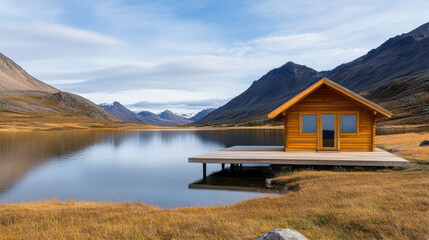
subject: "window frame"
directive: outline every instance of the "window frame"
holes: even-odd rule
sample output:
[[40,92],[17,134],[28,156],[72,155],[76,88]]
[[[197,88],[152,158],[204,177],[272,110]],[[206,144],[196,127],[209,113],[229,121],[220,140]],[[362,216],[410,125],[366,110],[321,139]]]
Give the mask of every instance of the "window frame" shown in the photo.
[[[357,111],[341,111],[339,114],[339,129],[340,135],[359,135],[359,112]],[[342,118],[341,120],[342,115],[355,115],[356,117],[356,132],[342,132],[341,128],[342,122]]]
[[[300,112],[299,115],[299,135],[306,135],[317,136],[318,128],[318,119],[319,117],[317,112]],[[316,125],[315,132],[303,132],[302,116],[315,116],[315,123]]]

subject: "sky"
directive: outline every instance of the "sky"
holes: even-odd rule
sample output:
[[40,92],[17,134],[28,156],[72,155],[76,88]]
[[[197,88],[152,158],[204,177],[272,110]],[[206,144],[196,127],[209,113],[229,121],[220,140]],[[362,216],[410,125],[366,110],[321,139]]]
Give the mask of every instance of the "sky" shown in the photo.
[[195,113],[205,108],[219,107],[248,88],[252,83],[273,68],[279,67],[289,61],[305,65],[319,71],[332,69],[342,63],[349,62],[377,47],[389,38],[412,30],[429,21],[429,1],[397,1],[377,0],[347,1],[343,0],[307,1],[272,0],[259,1],[247,0],[200,0],[164,1],[128,0],[0,0],[0,51],[23,67],[31,75],[62,90],[79,94],[98,104],[118,101],[135,111],[146,110],[157,112],[169,109],[177,113]]

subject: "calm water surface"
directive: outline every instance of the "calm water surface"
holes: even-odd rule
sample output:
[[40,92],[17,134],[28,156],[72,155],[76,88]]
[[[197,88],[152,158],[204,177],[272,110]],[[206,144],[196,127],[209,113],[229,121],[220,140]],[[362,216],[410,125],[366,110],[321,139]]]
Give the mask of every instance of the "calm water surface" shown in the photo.
[[[68,200],[69,199],[98,201],[143,202],[163,207],[228,204],[254,197],[262,196],[264,194],[253,191],[240,191],[228,190],[228,184],[223,183],[225,190],[212,190],[206,187],[193,188],[191,184],[202,179],[202,164],[192,164],[187,162],[187,158],[191,156],[217,150],[234,145],[282,145],[282,130],[145,130],[137,131],[80,131],[0,133],[0,202],[17,202],[48,199]],[[219,171],[221,166],[217,164],[208,164],[208,174]],[[263,188],[263,179],[258,179],[252,186]],[[211,177],[211,182],[216,182],[216,178]],[[241,178],[235,182],[244,182]]]
[[[283,134],[281,129],[243,129],[239,130],[171,130],[85,131],[33,132],[18,132],[12,133],[0,132],[0,202],[18,202],[49,199],[67,200],[71,199],[96,201],[143,202],[163,207],[228,204],[263,195],[260,190],[267,191],[264,187],[264,175],[250,171],[250,176],[243,175],[226,177],[214,174],[208,178],[206,183],[201,184],[202,172],[202,164],[192,164],[187,162],[188,157],[236,145],[283,145]],[[410,129],[388,130],[377,130],[377,134],[388,134],[411,131]],[[208,164],[208,175],[220,170],[220,164]]]

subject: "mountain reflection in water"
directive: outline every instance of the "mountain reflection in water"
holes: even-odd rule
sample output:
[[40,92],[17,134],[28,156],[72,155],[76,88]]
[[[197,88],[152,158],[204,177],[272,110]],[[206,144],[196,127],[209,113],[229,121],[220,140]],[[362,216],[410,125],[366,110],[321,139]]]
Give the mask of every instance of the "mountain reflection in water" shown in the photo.
[[[221,169],[220,164],[207,164],[208,181],[202,184],[202,164],[188,164],[188,157],[217,150],[235,145],[283,145],[283,129],[271,129],[187,130],[164,130],[77,131],[27,132],[0,132],[0,202],[14,202],[51,199],[66,200],[70,199],[98,201],[141,202],[150,203],[162,207],[198,205],[216,205],[235,202],[263,195],[267,191],[264,187],[264,174],[253,174],[242,176],[235,174],[227,176],[216,173]],[[386,131],[378,130],[377,134],[396,133],[391,130]],[[400,129],[403,131],[415,129]]]
[[[228,191],[196,190],[188,187],[189,184],[200,180],[202,173],[201,164],[189,164],[186,159],[190,156],[217,150],[234,145],[282,145],[282,130],[257,129],[259,130],[178,130],[106,131],[64,131],[42,132],[0,132],[0,201],[8,201],[12,202],[49,199],[66,200],[70,199],[100,201],[126,201],[151,203],[163,207],[231,203],[249,198],[264,195],[260,193],[249,193],[241,191]],[[218,171],[221,166],[209,163],[208,174]],[[260,187],[264,186],[261,180]]]

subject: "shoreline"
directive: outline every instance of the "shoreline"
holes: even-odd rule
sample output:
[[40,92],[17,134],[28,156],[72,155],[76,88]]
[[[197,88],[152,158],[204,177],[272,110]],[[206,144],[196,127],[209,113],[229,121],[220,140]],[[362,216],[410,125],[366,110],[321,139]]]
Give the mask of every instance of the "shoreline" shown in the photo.
[[273,179],[275,184],[287,184],[289,191],[279,196],[268,196],[241,201],[231,205],[211,206],[190,206],[170,208],[161,208],[146,203],[77,201],[73,200],[61,202],[54,199],[0,204],[0,238],[11,238],[51,239],[66,238],[126,238],[229,239],[254,239],[272,228],[291,228],[300,232],[310,239],[319,239],[328,238],[341,239],[347,236],[362,238],[427,239],[427,214],[429,203],[429,147],[417,147],[420,140],[429,138],[429,133],[406,133],[404,134],[382,135],[376,137],[377,146],[387,149],[392,148],[404,148],[404,152],[394,153],[411,161],[413,165],[408,169],[360,169],[353,171],[304,169],[297,171],[281,172]]
[[[92,122],[88,123],[48,123],[41,125],[12,126],[5,126],[0,125],[0,132],[8,132],[31,131],[60,131],[83,130],[119,130],[160,129],[229,129],[283,129],[283,125],[273,125],[251,126],[241,126],[237,125],[233,126],[228,125],[222,126],[213,125],[201,126],[162,126],[150,125],[128,122]],[[377,129],[397,130],[402,129],[411,129],[409,130],[418,129],[429,129],[429,125],[376,125]]]
[[427,211],[425,206],[429,197],[427,172],[357,172],[304,171],[279,177],[278,181],[282,180],[295,189],[281,196],[269,196],[251,199],[225,206],[199,206],[164,209],[141,203],[90,202],[70,201],[66,202],[52,201],[43,201],[0,205],[0,236],[7,238],[42,239],[75,238],[127,238],[140,239],[145,238],[160,239],[254,239],[272,228],[291,228],[300,232],[310,239],[342,239],[346,236],[353,236],[366,239],[380,238],[407,239],[426,239]]

